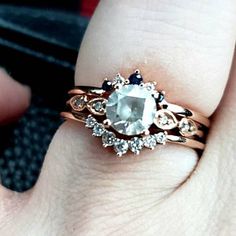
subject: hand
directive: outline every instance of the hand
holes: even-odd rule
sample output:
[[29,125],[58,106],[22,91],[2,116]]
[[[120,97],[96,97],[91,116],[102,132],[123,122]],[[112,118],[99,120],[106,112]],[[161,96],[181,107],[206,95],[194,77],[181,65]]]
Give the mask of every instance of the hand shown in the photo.
[[15,120],[20,116],[22,115],[24,111],[28,108],[30,101],[30,89],[26,86],[24,86],[13,80],[10,77],[4,69],[0,69],[0,124],[4,124]]
[[236,7],[235,1],[167,1],[142,0],[130,1],[125,0],[115,1],[103,0],[100,4],[88,28],[79,54],[74,84],[99,86],[105,76],[111,77],[117,72],[127,75],[136,68],[140,69],[145,78],[158,81],[158,87],[167,91],[169,101],[185,106],[202,113],[206,116],[212,116],[212,125],[208,136],[206,148],[200,160],[194,150],[184,147],[170,144],[154,150],[144,152],[137,156],[127,156],[123,158],[116,158],[101,146],[100,140],[91,137],[91,132],[76,122],[66,122],[60,127],[49,148],[40,178],[33,189],[23,194],[13,193],[3,188],[1,190],[0,235],[44,235],[130,235],[182,235],[235,235],[236,229],[236,190],[235,184],[236,172],[235,158],[236,82],[236,65],[234,61],[229,79],[229,74],[234,51],[236,31],[235,29]]

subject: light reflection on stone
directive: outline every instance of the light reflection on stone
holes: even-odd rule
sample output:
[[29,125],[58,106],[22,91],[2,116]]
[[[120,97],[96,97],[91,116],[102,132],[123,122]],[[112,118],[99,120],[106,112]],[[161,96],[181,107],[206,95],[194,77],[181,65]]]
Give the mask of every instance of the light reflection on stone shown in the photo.
[[115,91],[109,96],[108,101],[106,107],[106,114],[107,118],[111,121],[111,126],[118,132],[125,135],[137,135],[142,133],[150,127],[153,123],[155,116],[156,110],[156,104],[155,100],[152,95],[151,91],[143,87],[136,85],[126,85],[121,88]]

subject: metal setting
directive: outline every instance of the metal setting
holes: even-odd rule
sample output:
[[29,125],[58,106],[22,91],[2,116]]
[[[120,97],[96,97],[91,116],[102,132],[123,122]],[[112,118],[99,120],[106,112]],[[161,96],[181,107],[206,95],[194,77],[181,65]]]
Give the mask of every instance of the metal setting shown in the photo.
[[125,154],[129,151],[134,154],[138,154],[144,149],[154,150],[158,145],[163,145],[167,143],[174,143],[183,145],[198,150],[203,150],[206,136],[210,123],[209,119],[201,115],[201,114],[175,104],[168,103],[165,98],[165,92],[156,89],[156,82],[144,82],[139,70],[137,70],[127,79],[118,73],[113,80],[105,79],[101,88],[82,86],[76,87],[68,92],[71,97],[67,103],[67,111],[61,113],[62,117],[85,123],[85,127],[92,129],[92,135],[101,138],[104,147],[113,148],[117,155],[121,156]]
[[157,111],[156,114],[154,121],[155,125],[159,128],[165,130],[169,130],[173,129],[178,126],[178,121],[174,114],[170,111],[166,109],[161,109]]
[[96,98],[89,100],[86,106],[87,108],[92,114],[101,116],[104,115],[105,115],[105,111],[107,100],[101,97],[102,98]]

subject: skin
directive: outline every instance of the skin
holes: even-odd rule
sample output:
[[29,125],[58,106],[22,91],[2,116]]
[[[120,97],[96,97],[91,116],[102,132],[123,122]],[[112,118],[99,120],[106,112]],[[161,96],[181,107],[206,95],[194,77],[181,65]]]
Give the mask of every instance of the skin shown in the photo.
[[[0,235],[32,235],[36,236],[59,235],[165,235],[236,235],[236,161],[235,156],[236,134],[236,62],[233,58],[236,34],[235,24],[236,18],[236,4],[234,0],[216,1],[188,1],[125,0],[115,1],[103,0],[99,5],[88,28],[79,53],[75,76],[75,84],[99,86],[105,76],[111,78],[118,72],[127,77],[136,68],[140,68],[145,80],[157,80],[159,88],[166,91],[168,101],[182,105],[211,117],[212,123],[204,153],[200,160],[195,151],[189,148],[170,144],[151,151],[144,151],[138,156],[128,155],[123,158],[115,158],[113,153],[101,147],[101,140],[91,137],[91,131],[76,122],[65,122],[58,130],[48,150],[39,180],[33,189],[23,194],[14,193],[1,186],[0,191]],[[29,90],[12,81],[6,73],[0,72],[0,88],[8,89],[9,93],[1,94],[0,101],[6,101],[10,93],[13,102],[9,108],[4,102],[0,103],[0,121],[5,122],[21,114],[29,103]]]

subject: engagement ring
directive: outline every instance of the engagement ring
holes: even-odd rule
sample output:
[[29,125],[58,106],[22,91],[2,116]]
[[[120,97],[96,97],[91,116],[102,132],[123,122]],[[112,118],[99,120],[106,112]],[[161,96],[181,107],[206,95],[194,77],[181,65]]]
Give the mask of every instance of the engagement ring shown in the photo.
[[111,80],[105,79],[101,87],[102,88],[81,86],[76,87],[69,92],[70,98],[67,102],[67,111],[61,113],[62,117],[84,123],[87,128],[91,129],[92,135],[101,138],[104,147],[113,148],[117,155],[121,156],[130,151],[138,155],[144,148],[153,149],[159,145],[163,145],[167,143],[174,143],[187,146],[197,150],[204,150],[206,134],[210,124],[209,119],[200,114],[189,109],[175,104],[168,103],[165,98],[165,92],[157,90],[156,82],[144,82],[143,77],[138,69],[127,79],[118,74]]

